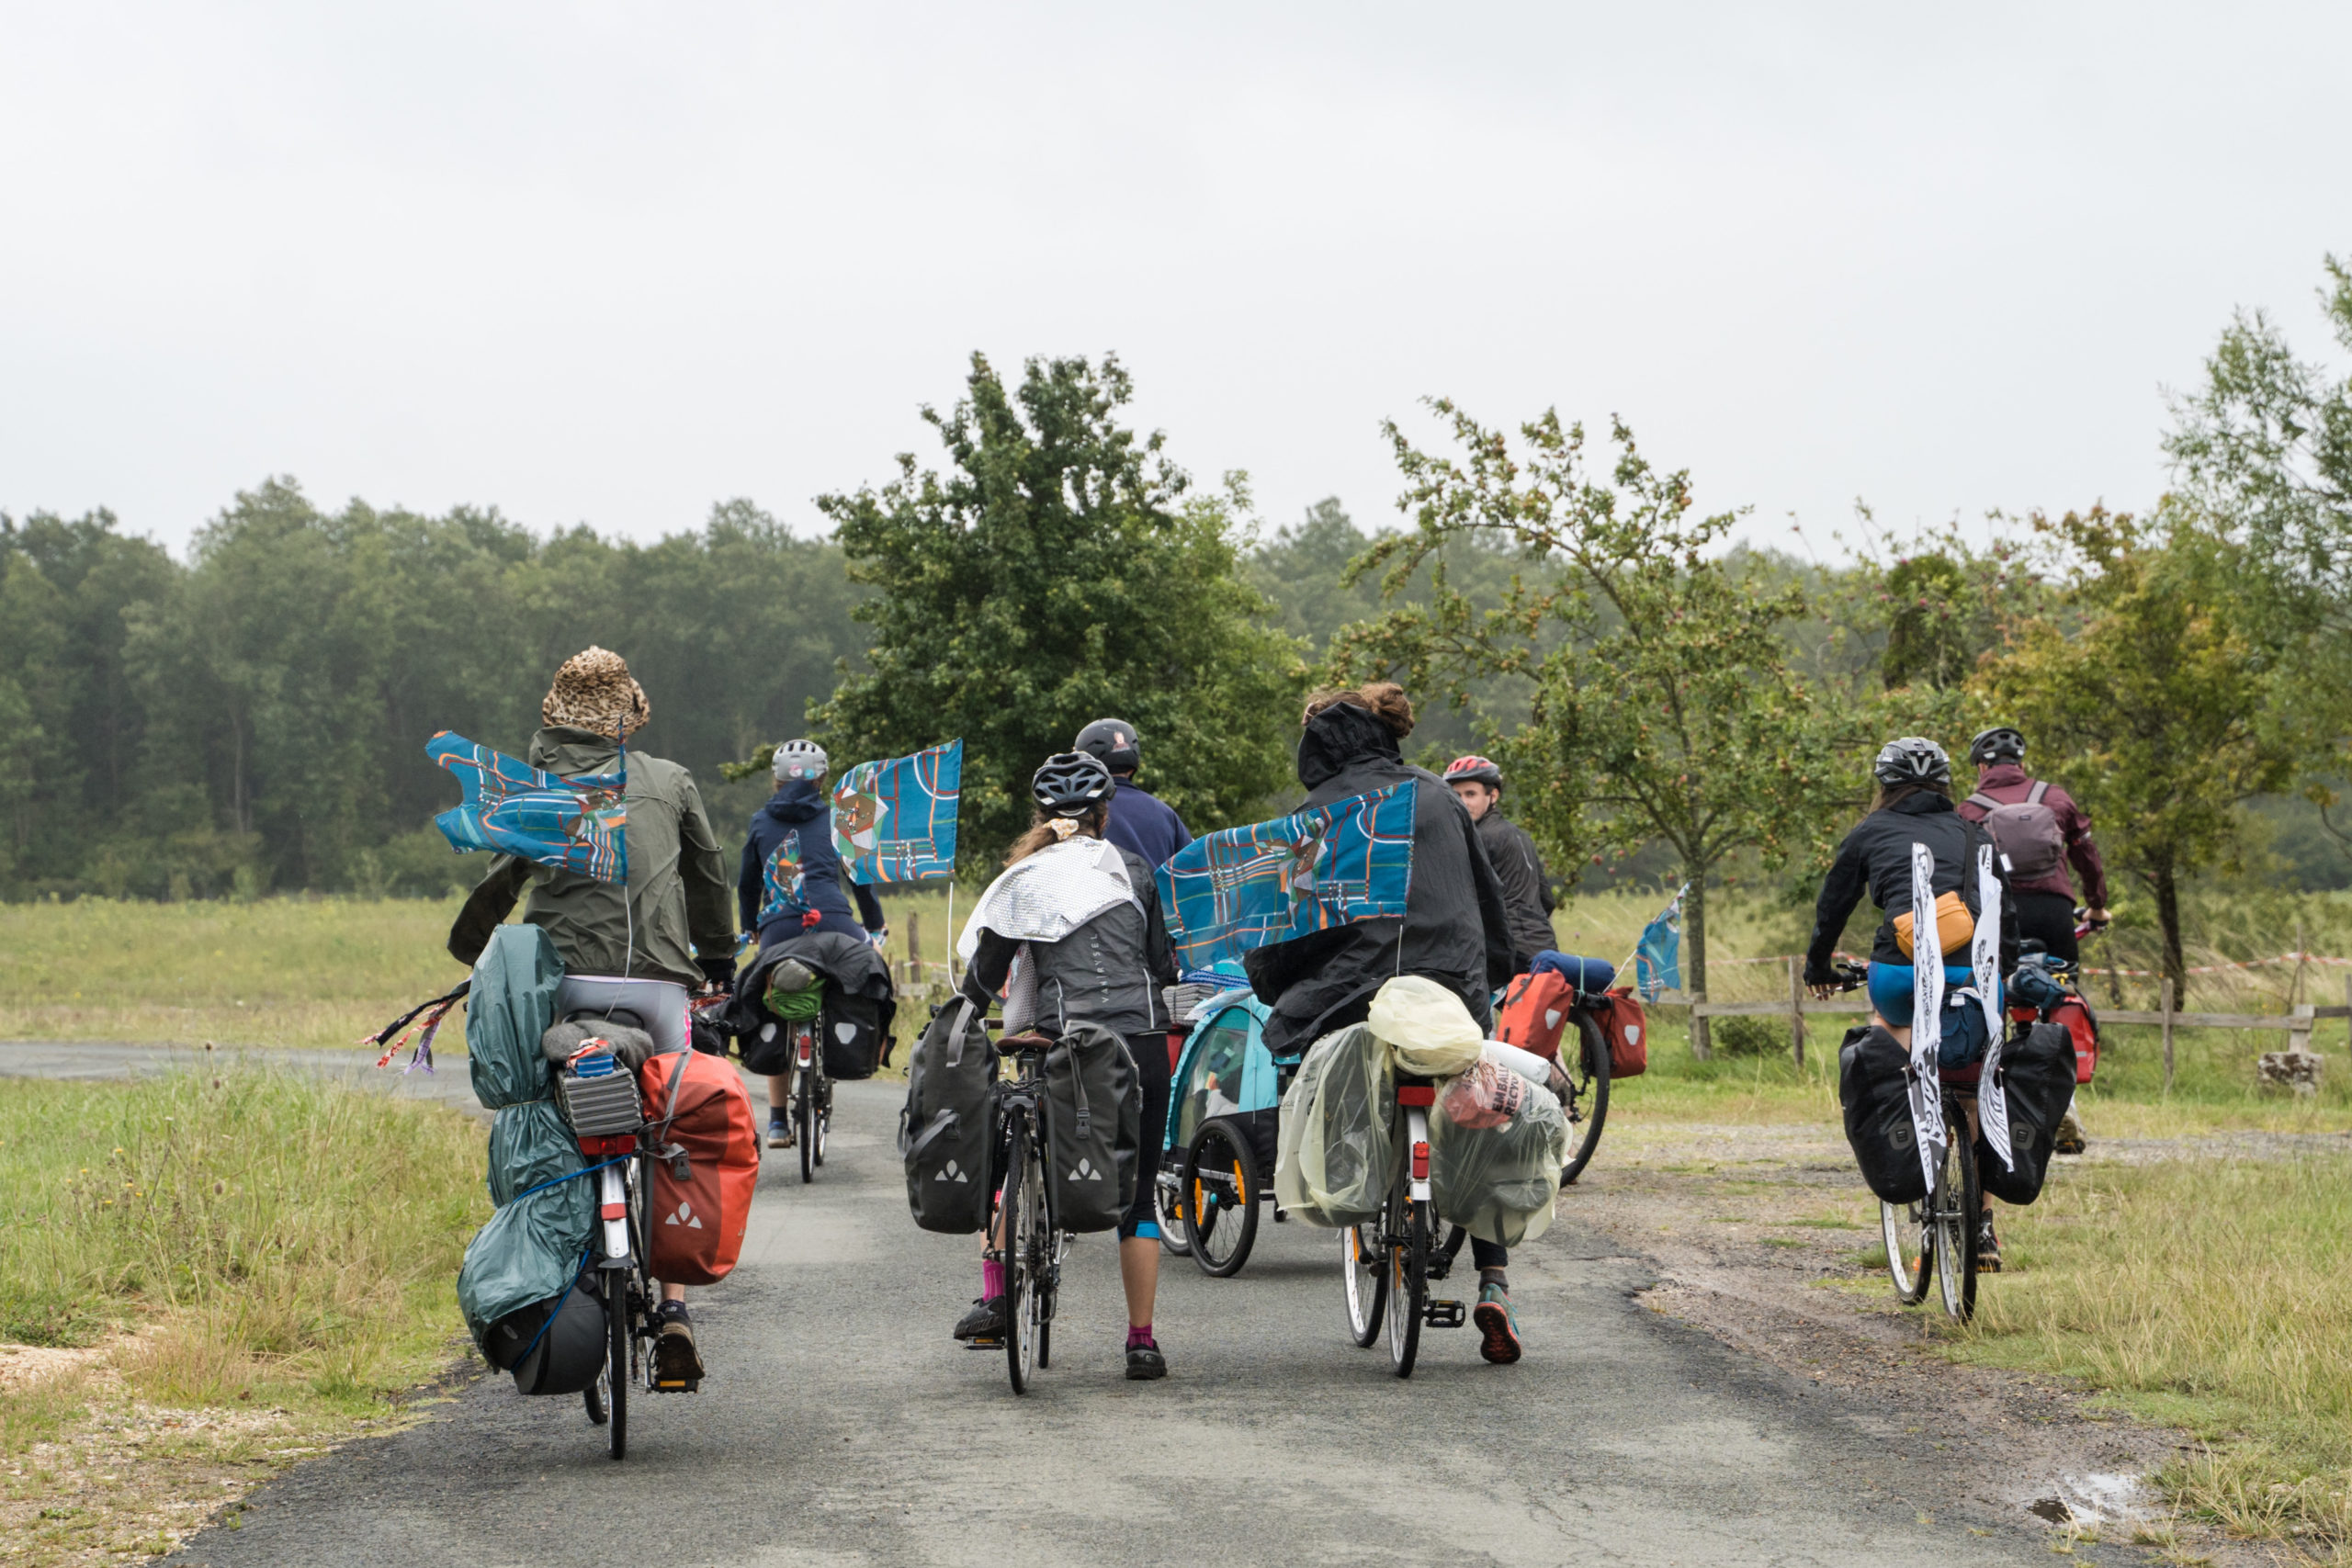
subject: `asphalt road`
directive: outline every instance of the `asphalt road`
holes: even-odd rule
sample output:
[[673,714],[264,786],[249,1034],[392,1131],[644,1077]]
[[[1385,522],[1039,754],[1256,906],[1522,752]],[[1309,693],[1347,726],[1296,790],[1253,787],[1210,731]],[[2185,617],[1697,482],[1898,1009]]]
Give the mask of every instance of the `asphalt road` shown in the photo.
[[[920,1233],[908,1218],[892,1140],[899,1089],[876,1083],[841,1086],[830,1164],[805,1188],[795,1157],[768,1159],[742,1263],[728,1282],[694,1295],[708,1379],[702,1393],[633,1400],[631,1457],[614,1464],[575,1398],[524,1399],[503,1376],[472,1377],[424,1424],[300,1466],[251,1495],[238,1529],[209,1529],[167,1560],[171,1564],[527,1568],[594,1563],[700,1565],[1272,1563],[1976,1564],[2047,1562],[2039,1523],[1989,1500],[1901,1417],[1752,1360],[1634,1301],[1651,1270],[1566,1217],[1512,1266],[1528,1355],[1511,1369],[1483,1364],[1474,1330],[1429,1331],[1412,1380],[1392,1377],[1385,1347],[1359,1351],[1345,1334],[1334,1236],[1296,1224],[1261,1226],[1258,1251],[1238,1279],[1215,1280],[1169,1258],[1158,1314],[1171,1375],[1158,1384],[1123,1380],[1123,1315],[1111,1237],[1082,1237],[1070,1256],[1053,1363],[1023,1398],[1010,1393],[1001,1354],[965,1350],[946,1332],[978,1288],[975,1241]],[[34,1065],[0,1050],[0,1073]]]

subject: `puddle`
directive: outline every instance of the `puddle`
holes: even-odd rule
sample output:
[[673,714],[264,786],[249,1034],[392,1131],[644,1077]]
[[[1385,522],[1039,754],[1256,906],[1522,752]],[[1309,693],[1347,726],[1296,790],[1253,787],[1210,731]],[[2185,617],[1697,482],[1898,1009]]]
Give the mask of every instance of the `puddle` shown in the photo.
[[2136,1501],[2141,1479],[2132,1474],[2106,1472],[2063,1476],[2059,1483],[2059,1495],[2042,1497],[2026,1506],[2028,1512],[2052,1524],[2128,1522],[2143,1517],[2144,1511]]

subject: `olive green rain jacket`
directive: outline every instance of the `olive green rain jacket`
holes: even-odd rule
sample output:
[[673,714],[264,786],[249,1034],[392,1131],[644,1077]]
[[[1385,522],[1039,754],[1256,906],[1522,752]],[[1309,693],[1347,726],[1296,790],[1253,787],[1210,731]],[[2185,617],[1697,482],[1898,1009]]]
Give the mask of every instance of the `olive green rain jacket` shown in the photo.
[[[632,749],[627,757],[627,906],[618,886],[500,854],[457,917],[447,948],[462,963],[472,964],[526,886],[530,890],[523,919],[546,930],[569,974],[650,977],[697,988],[705,978],[695,958],[731,958],[735,948],[731,891],[721,850],[688,769]],[[532,765],[566,778],[619,772],[618,748],[611,738],[582,729],[550,725],[535,734],[527,757]]]

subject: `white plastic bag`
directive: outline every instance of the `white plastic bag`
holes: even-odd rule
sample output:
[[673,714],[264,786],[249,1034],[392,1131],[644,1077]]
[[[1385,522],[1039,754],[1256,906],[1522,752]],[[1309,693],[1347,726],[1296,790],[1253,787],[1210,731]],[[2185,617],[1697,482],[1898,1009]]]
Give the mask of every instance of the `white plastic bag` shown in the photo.
[[1385,1203],[1395,1163],[1395,1086],[1387,1048],[1361,1024],[1326,1035],[1309,1047],[1283,1100],[1279,1122],[1274,1190],[1281,1207],[1308,1224],[1339,1229],[1374,1218]]
[[1437,982],[1419,976],[1398,976],[1381,985],[1371,1005],[1366,1027],[1389,1048],[1399,1072],[1434,1077],[1449,1077],[1466,1071],[1479,1060],[1486,1038],[1458,995]]
[[1454,1118],[1458,1097],[1451,1089],[1440,1095],[1430,1118],[1431,1196],[1441,1216],[1478,1238],[1509,1247],[1539,1238],[1550,1225],[1567,1150],[1568,1124],[1558,1101],[1546,1089],[1523,1079],[1524,1095],[1459,1096],[1460,1109],[1474,1110],[1470,1122],[1490,1121],[1500,1099],[1516,1100],[1500,1124],[1469,1125]]

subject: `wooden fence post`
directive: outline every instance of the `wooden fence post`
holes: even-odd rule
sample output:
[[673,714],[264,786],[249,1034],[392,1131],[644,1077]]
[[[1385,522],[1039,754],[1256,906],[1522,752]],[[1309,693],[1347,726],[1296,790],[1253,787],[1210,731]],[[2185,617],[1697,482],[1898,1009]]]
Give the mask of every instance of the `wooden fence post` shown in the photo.
[[1702,991],[1686,993],[1692,1006],[1690,1017],[1690,1039],[1694,1060],[1704,1061],[1711,1059],[1711,1053],[1707,1018],[1700,1011],[1697,1004],[1702,1004],[1707,998]]
[[905,962],[907,981],[910,987],[919,987],[924,984],[924,978],[918,912],[910,910],[907,919],[907,957]]
[[2174,995],[2172,979],[2168,976],[2160,980],[2160,987],[2165,1089],[2168,1094],[2174,1085],[2175,1063],[2173,1035]]
[[1788,964],[1789,997],[1794,1065],[1801,1071],[1804,1065],[1805,1030],[1803,1014],[1804,989],[1801,978],[1800,961],[1792,956]]

